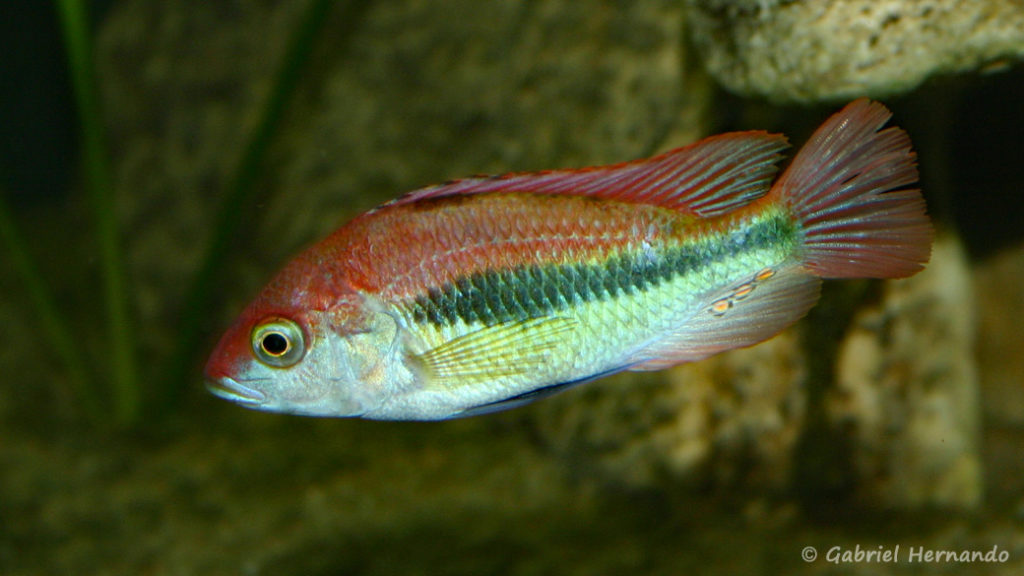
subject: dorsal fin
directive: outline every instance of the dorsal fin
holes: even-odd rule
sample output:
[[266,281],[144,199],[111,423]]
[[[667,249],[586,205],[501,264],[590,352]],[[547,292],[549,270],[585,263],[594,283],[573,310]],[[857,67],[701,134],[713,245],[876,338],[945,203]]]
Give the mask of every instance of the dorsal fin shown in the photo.
[[417,190],[394,201],[392,205],[402,204],[448,196],[494,192],[518,192],[588,196],[612,199],[633,203],[657,205],[706,217],[723,214],[746,204],[765,194],[777,170],[776,164],[781,158],[780,152],[789,146],[784,136],[760,131],[749,131],[717,135],[651,158],[606,166],[467,178]]

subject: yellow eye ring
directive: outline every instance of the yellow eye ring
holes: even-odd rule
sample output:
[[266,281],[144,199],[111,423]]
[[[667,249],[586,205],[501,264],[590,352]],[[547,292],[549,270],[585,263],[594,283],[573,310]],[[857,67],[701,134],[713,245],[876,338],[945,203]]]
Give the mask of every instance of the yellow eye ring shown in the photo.
[[276,317],[266,320],[253,328],[251,335],[251,343],[254,354],[260,362],[273,367],[284,368],[292,366],[302,359],[305,349],[304,333],[297,323],[285,318]]

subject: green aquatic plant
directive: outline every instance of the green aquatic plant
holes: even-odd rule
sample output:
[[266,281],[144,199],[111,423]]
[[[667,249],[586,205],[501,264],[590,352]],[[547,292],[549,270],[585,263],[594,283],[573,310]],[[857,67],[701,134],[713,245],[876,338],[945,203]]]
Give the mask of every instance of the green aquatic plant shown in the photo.
[[[18,228],[11,211],[0,193],[0,242],[28,294],[46,340],[67,371],[68,380],[84,414],[99,427],[129,428],[141,423],[144,410],[130,296],[132,292],[125,273],[125,254],[116,209],[103,119],[96,81],[90,20],[86,2],[82,0],[60,0],[55,4],[65,45],[78,122],[83,185],[87,192],[102,280],[107,367],[91,366],[75,339],[68,316],[60,309],[29,251],[27,239]],[[291,33],[280,67],[273,81],[256,126],[245,147],[220,206],[201,265],[192,278],[178,328],[177,345],[163,364],[156,394],[160,406],[188,381],[197,356],[201,323],[213,307],[216,281],[227,257],[227,247],[239,228],[244,207],[250,200],[267,149],[279,127],[319,32],[335,3],[328,0],[311,0]],[[344,24],[341,34],[350,35],[370,1],[363,0],[346,3],[341,20]]]
[[60,0],[57,5],[67,53],[70,75],[78,116],[83,173],[93,218],[103,285],[103,300],[106,317],[107,342],[110,361],[110,373],[115,421],[120,425],[133,425],[139,416],[140,395],[138,385],[133,322],[131,322],[124,269],[123,253],[120,249],[119,227],[114,206],[113,192],[97,89],[95,82],[92,41],[87,10],[81,0]]
[[84,410],[90,417],[99,420],[103,412],[100,394],[90,376],[85,359],[75,341],[72,330],[56,304],[51,292],[30,255],[24,237],[16,225],[15,221],[4,199],[4,193],[0,190],[0,243],[14,271],[23,281],[44,335],[52,347],[55,354],[67,369],[69,382],[82,403]]

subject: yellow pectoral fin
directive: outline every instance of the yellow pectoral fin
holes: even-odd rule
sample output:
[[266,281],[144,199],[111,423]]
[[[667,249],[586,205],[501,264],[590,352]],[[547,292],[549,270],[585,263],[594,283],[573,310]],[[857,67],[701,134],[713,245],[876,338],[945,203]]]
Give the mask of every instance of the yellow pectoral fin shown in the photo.
[[429,376],[429,387],[450,389],[526,374],[547,363],[557,343],[576,322],[572,318],[554,317],[540,317],[520,321],[508,322],[480,329],[463,335],[418,356]]

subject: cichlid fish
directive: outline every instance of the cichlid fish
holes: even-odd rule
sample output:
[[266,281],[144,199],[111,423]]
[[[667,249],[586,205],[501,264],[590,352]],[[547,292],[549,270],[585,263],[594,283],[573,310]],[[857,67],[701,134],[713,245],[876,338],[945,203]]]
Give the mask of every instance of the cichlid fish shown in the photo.
[[933,233],[916,181],[915,155],[904,130],[883,127],[892,114],[883,106],[863,99],[853,102],[824,123],[773,184],[782,150],[788,146],[785,136],[756,131],[722,134],[652,158],[612,166],[470,178],[419,190],[361,215],[291,261],[254,300],[220,340],[205,370],[212,393],[252,409],[308,415],[406,420],[434,420],[484,413],[519,405],[567,387],[621,371],[657,370],[766,340],[801,318],[818,300],[821,278],[897,278],[915,274],[928,261]]

